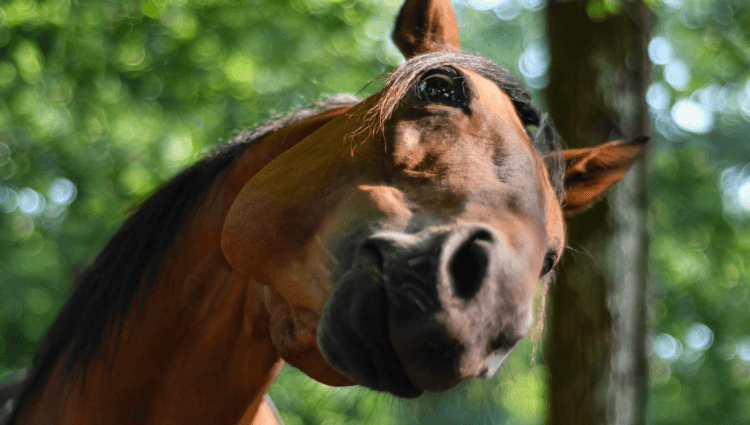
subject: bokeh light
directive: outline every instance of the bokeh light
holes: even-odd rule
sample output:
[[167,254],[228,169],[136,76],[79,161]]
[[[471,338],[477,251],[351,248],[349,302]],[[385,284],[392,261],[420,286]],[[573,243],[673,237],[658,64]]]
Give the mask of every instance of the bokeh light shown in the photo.
[[739,205],[746,210],[750,212],[750,180],[743,182],[737,191],[737,196]]
[[550,62],[549,54],[545,45],[536,41],[524,51],[519,60],[519,69],[524,76],[528,78],[534,78],[542,76],[547,72]]
[[655,82],[650,85],[646,94],[646,99],[651,109],[658,112],[666,109],[670,104],[670,93],[668,88],[661,82]]
[[485,10],[489,10],[494,8],[500,3],[505,0],[467,0],[467,4],[473,9],[482,11]]
[[722,198],[724,211],[735,216],[745,216],[750,210],[750,164],[743,166],[736,165],[726,168],[721,174],[719,180],[719,186],[722,191]]
[[6,186],[0,185],[0,210],[5,213],[9,213],[14,211],[18,206],[18,197],[16,191]]
[[654,341],[654,351],[657,356],[662,359],[671,362],[677,360],[682,353],[683,349],[682,343],[671,335],[664,333],[657,335]]
[[525,9],[532,11],[535,11],[540,10],[545,7],[547,1],[543,0],[518,0],[519,4]]
[[45,205],[45,201],[44,197],[34,190],[30,188],[25,188],[18,192],[18,208],[23,212],[32,215],[36,215],[42,212]]
[[495,15],[500,19],[504,21],[510,21],[518,17],[521,11],[521,7],[516,0],[501,0],[494,9]]
[[687,65],[681,60],[677,59],[670,62],[664,68],[664,79],[676,90],[682,91],[682,90],[686,89],[690,80],[690,71]]
[[690,99],[680,99],[674,105],[671,110],[671,116],[674,122],[683,130],[698,134],[704,134],[710,131],[713,127],[714,121],[713,112],[703,104],[694,101]]
[[686,344],[695,350],[705,351],[713,345],[714,337],[713,331],[704,324],[697,323],[690,327],[686,335]]
[[531,88],[540,89],[546,87],[547,83],[547,73],[550,63],[550,56],[547,46],[540,39],[530,44],[528,48],[523,52],[519,59],[518,64],[519,69],[526,82]]
[[677,9],[681,8],[684,4],[685,0],[661,0],[662,3],[668,6],[673,9]]
[[67,205],[73,202],[77,195],[77,190],[75,185],[71,181],[64,178],[55,179],[48,190],[48,196],[51,202],[62,205]]
[[750,121],[750,77],[746,82],[741,93],[739,94],[738,99],[738,106],[742,115],[746,121]]
[[650,60],[655,64],[660,65],[665,65],[672,61],[673,57],[673,51],[672,44],[664,37],[659,36],[653,38],[650,42],[647,49]]
[[738,341],[737,346],[737,356],[741,359],[747,362],[750,362],[750,337],[746,336]]

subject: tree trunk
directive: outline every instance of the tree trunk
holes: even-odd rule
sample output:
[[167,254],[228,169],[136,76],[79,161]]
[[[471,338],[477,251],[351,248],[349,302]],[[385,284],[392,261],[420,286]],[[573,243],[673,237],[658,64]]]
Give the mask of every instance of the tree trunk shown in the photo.
[[[604,424],[646,424],[648,372],[645,343],[648,332],[647,308],[648,276],[646,219],[648,196],[646,166],[640,161],[625,179],[617,185],[609,201],[601,201],[588,210],[568,219],[568,252],[562,262],[552,290],[546,358],[549,369],[549,424],[599,425]],[[649,37],[650,17],[648,10],[640,1],[621,0],[622,12],[592,19],[587,11],[602,0],[550,0],[547,9],[551,59],[549,86],[546,93],[549,110],[568,148],[585,147],[618,138],[631,138],[651,133],[645,97],[650,68],[646,52]]]

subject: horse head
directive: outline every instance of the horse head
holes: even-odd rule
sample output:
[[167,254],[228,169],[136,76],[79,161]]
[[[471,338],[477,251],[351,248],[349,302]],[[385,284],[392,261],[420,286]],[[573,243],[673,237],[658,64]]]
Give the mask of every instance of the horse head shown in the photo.
[[407,0],[397,19],[393,39],[407,60],[388,77],[383,90],[336,116],[277,157],[245,183],[225,219],[221,249],[232,267],[263,286],[263,304],[270,316],[271,337],[283,359],[315,379],[331,385],[357,384],[403,397],[416,397],[424,391],[443,391],[470,377],[492,377],[516,344],[529,333],[532,323],[532,300],[540,281],[548,279],[566,244],[564,215],[587,207],[625,174],[642,150],[645,141],[614,141],[589,149],[560,150],[550,119],[533,107],[529,93],[516,77],[487,58],[460,50],[456,18],[448,0]]

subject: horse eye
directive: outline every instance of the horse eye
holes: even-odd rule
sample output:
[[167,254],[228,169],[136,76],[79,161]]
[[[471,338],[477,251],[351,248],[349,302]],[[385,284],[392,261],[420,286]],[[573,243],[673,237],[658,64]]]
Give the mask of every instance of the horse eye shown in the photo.
[[415,95],[417,99],[425,102],[442,103],[451,105],[459,103],[463,100],[461,95],[457,89],[453,79],[448,75],[441,73],[433,73],[420,80],[415,87]]
[[545,256],[543,269],[541,275],[542,276],[544,276],[551,271],[554,265],[557,258],[557,255],[553,253],[549,253]]

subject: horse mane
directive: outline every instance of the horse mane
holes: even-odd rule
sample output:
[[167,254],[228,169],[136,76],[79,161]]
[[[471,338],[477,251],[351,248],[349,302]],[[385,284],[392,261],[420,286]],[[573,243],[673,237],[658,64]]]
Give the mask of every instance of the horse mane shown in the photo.
[[358,103],[360,99],[349,95],[331,96],[309,108],[297,110],[245,131],[212,151],[204,158],[172,179],[139,206],[107,244],[88,269],[76,278],[69,298],[34,358],[32,368],[9,422],[13,423],[23,400],[39,385],[44,383],[64,353],[69,350],[65,368],[85,385],[88,365],[99,351],[103,337],[115,329],[118,341],[122,333],[124,321],[138,292],[143,291],[139,301],[139,314],[143,310],[155,283],[162,262],[185,223],[201,201],[205,200],[212,185],[224,176],[236,158],[253,143],[276,130],[305,119],[325,110]]
[[[531,93],[519,78],[493,61],[479,54],[460,50],[420,54],[406,61],[388,77],[380,98],[367,114],[364,125],[370,127],[372,131],[382,133],[386,122],[392,115],[398,106],[410,92],[425,72],[435,68],[456,65],[472,70],[493,82],[509,96],[531,139],[544,158],[548,168],[551,183],[560,201],[564,196],[564,162],[561,152],[561,140],[548,113],[542,111],[534,105]],[[536,131],[532,133],[531,127],[536,127]]]

